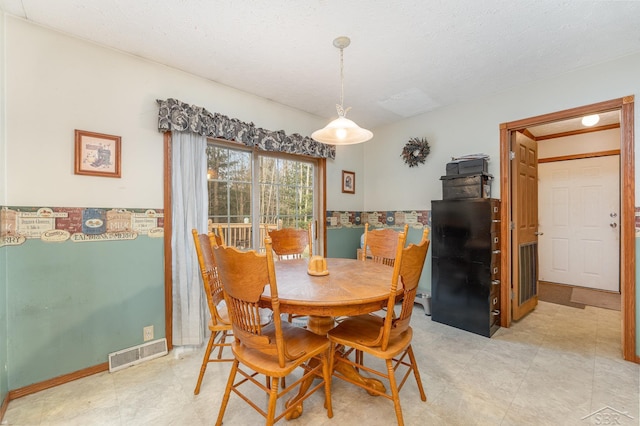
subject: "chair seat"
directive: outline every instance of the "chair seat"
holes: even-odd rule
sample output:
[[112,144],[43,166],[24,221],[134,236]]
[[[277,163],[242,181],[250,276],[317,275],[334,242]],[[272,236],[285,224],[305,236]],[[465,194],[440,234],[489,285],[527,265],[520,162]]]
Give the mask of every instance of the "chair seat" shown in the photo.
[[356,349],[373,355],[379,358],[386,359],[392,358],[403,352],[410,344],[412,340],[412,328],[409,326],[405,332],[397,336],[390,337],[388,346],[386,351],[383,351],[379,345],[375,346],[368,346],[378,338],[384,319],[374,315],[359,315],[361,316],[350,317],[344,320],[334,328],[327,333],[330,340],[338,344],[352,347]]
[[[300,327],[297,327],[286,322],[281,322],[284,340],[287,342],[287,349],[290,354],[305,355],[293,360],[287,360],[284,367],[280,367],[277,354],[269,355],[257,349],[248,348],[240,343],[236,340],[232,345],[232,349],[234,354],[239,361],[246,366],[259,373],[274,377],[283,377],[287,375],[309,358],[318,355],[328,350],[329,346],[329,342],[326,337],[318,335]],[[275,340],[275,326],[273,322],[263,328],[263,334]]]
[[214,332],[228,330],[226,331],[230,331],[233,329],[232,328],[231,324],[218,322],[217,324],[214,324],[212,319],[210,319],[208,323],[208,327],[210,331]]

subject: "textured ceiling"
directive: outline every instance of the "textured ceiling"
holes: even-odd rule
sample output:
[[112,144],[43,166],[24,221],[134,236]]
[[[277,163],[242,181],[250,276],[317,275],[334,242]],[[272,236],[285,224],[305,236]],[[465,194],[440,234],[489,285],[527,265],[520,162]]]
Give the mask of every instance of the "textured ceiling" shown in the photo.
[[472,99],[634,53],[640,52],[640,1],[482,0],[260,0],[0,0],[2,10],[35,23],[186,71],[328,119],[336,115],[335,106],[340,97],[339,51],[332,44],[334,38],[343,35],[351,37],[351,46],[344,50],[345,106],[353,107],[348,116],[364,127],[372,128],[467,99]]

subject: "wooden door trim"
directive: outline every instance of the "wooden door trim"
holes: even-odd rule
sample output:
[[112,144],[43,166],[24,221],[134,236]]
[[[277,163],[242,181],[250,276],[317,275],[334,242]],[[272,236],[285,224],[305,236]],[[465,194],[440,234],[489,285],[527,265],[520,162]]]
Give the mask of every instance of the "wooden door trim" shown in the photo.
[[172,296],[172,251],[171,247],[172,231],[172,199],[171,195],[172,177],[172,144],[171,131],[164,132],[164,231],[164,264],[165,316],[165,336],[167,340],[167,346],[168,350],[172,350],[173,299]]
[[500,303],[501,317],[501,327],[510,327],[512,320],[511,302],[512,298],[511,284],[512,240],[510,223],[511,197],[511,184],[510,131],[508,127],[508,123],[501,123],[500,128],[500,177],[501,199],[501,244],[500,249],[503,254],[501,257],[501,299]]
[[615,124],[611,124],[602,126],[594,127],[583,129],[560,133],[547,135],[539,137],[533,137],[534,140],[540,140],[555,139],[557,138],[571,136],[596,132],[607,130],[616,129],[620,127],[619,123]]
[[500,124],[500,178],[502,205],[501,218],[502,243],[501,248],[502,255],[501,290],[501,326],[509,327],[511,323],[511,233],[510,227],[511,219],[510,136],[511,131],[522,130],[530,126],[592,114],[621,109],[621,135],[620,152],[621,198],[620,273],[622,300],[622,346],[624,359],[640,364],[640,358],[635,352],[636,341],[635,258],[635,181],[634,158],[634,95],[607,101]]
[[616,155],[620,155],[620,149],[615,150],[611,150],[595,152],[579,154],[553,157],[549,157],[541,159],[538,159],[538,164],[545,163],[564,161],[582,159],[594,158],[612,156]]
[[640,363],[640,358],[636,352],[636,286],[635,277],[636,273],[635,256],[635,197],[634,110],[634,96],[622,98],[621,113],[621,199],[621,254],[620,258],[621,268],[621,280],[623,328],[623,351],[624,359]]

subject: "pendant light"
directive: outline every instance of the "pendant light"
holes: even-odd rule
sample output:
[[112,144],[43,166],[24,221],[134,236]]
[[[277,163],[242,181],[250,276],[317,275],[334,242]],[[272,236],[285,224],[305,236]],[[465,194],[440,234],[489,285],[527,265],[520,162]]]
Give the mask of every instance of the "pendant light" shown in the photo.
[[599,115],[595,114],[593,115],[584,116],[581,121],[583,126],[588,127],[589,127],[593,126],[599,122]]
[[369,140],[373,137],[373,133],[366,129],[361,128],[354,122],[346,118],[347,113],[351,107],[344,109],[344,83],[343,60],[343,50],[350,45],[350,38],[343,36],[337,38],[333,41],[333,45],[340,50],[340,67],[341,91],[340,104],[336,106],[338,118],[332,121],[325,127],[312,133],[311,137],[315,140],[319,142],[335,145],[345,145],[361,143]]

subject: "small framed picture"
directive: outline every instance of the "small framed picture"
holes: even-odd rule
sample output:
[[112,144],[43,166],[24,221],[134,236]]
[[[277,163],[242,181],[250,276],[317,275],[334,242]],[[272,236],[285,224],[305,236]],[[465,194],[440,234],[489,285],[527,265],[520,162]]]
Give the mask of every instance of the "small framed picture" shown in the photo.
[[342,170],[342,192],[345,193],[349,193],[354,194],[355,192],[355,172],[347,171]]
[[121,177],[121,137],[117,136],[85,131],[75,129],[75,174],[119,178]]

